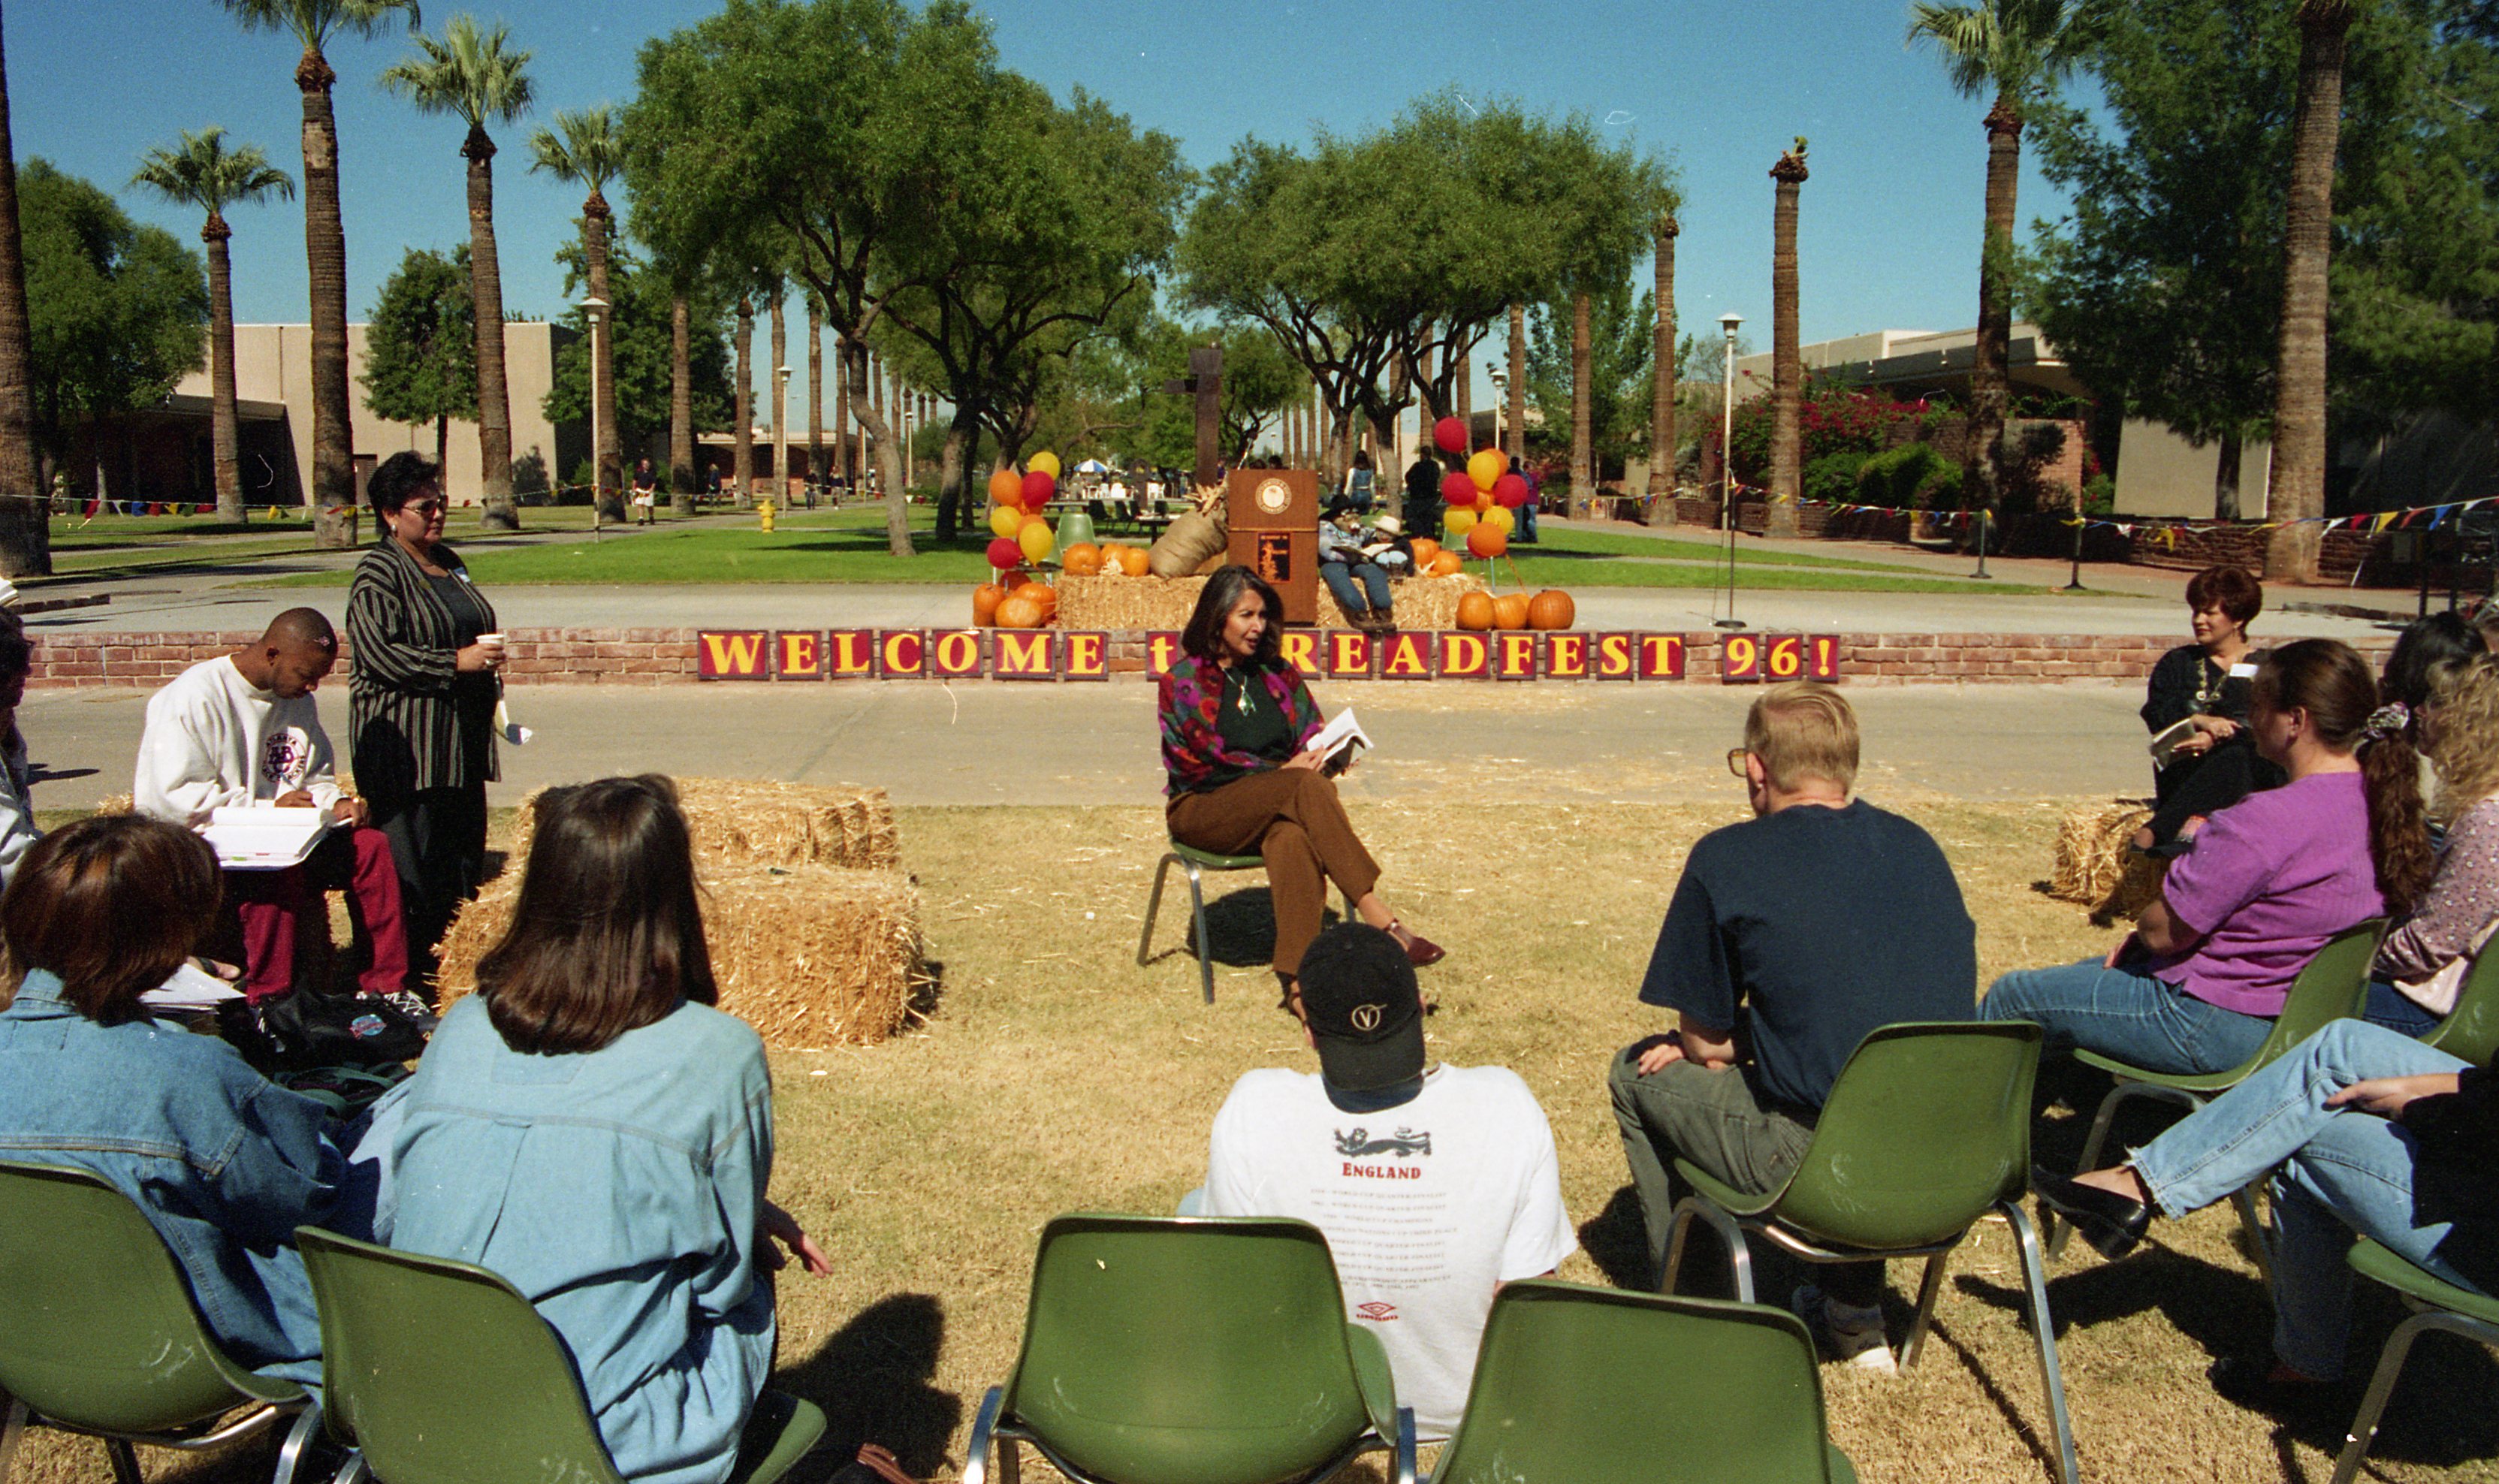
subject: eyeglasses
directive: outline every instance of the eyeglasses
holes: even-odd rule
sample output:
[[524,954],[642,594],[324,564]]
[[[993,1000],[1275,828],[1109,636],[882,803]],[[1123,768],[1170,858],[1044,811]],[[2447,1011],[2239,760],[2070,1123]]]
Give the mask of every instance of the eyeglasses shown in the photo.
[[426,500],[408,500],[403,508],[422,516],[430,516],[443,511],[446,507],[447,501],[438,499]]
[[1728,750],[1726,760],[1731,773],[1738,777],[1748,777],[1746,759],[1750,755],[1749,750],[1740,746]]

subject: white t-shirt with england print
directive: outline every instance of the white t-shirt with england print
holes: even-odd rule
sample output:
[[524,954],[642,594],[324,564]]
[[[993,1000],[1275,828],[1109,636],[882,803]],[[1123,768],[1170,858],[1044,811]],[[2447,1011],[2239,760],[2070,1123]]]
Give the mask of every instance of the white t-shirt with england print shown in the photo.
[[1577,1246],[1559,1190],[1557,1155],[1547,1120],[1524,1081],[1506,1068],[1433,1068],[1416,1098],[1376,1113],[1345,1113],[1330,1102],[1318,1075],[1268,1068],[1241,1077],[1213,1123],[1205,1210],[1209,1216],[1282,1216],[1308,1220],[1328,1238],[1349,1314],[1380,1337],[1391,1363],[1399,1404],[1412,1407],[1420,1438],[1449,1436],[1463,1411],[1481,1332],[1498,1284],[1549,1273]]

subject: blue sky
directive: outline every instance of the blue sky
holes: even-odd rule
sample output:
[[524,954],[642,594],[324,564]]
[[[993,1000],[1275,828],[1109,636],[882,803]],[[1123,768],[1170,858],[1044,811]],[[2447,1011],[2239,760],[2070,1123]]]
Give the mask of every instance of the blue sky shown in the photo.
[[[1243,135],[1300,142],[1316,126],[1348,133],[1387,121],[1409,98],[1444,85],[1589,118],[1675,161],[1688,203],[1677,255],[1680,315],[1694,328],[1733,308],[1767,345],[1772,162],[1797,133],[1812,141],[1801,227],[1802,334],[1809,340],[1880,329],[1950,329],[1972,322],[1984,158],[1983,103],[1956,97],[1931,54],[1902,48],[1905,6],[1874,0],[1555,1],[1542,5],[1391,0],[988,0],[1004,62],[1060,94],[1080,83],[1146,126],[1175,135],[1192,164],[1213,164]],[[142,151],[215,122],[300,174],[300,114],[291,40],[240,31],[214,0],[16,0],[5,16],[12,122],[18,156],[41,155],[117,193],[134,213],[196,242],[197,218],[125,188]],[[558,109],[631,97],[638,46],[715,10],[707,0],[509,0],[477,13],[510,22],[517,45],[536,51],[537,113],[499,136],[497,214],[508,307],[550,318],[565,308],[553,249],[574,233],[579,192],[527,171],[526,130]],[[351,315],[361,319],[406,245],[446,247],[466,237],[459,123],[417,113],[373,81],[408,46],[399,37],[335,45]],[[282,204],[237,212],[233,246],[237,316],[248,322],[307,317],[301,208]],[[2060,210],[2051,188],[2026,169],[2023,220]],[[436,30],[460,7],[425,0],[425,20]]]

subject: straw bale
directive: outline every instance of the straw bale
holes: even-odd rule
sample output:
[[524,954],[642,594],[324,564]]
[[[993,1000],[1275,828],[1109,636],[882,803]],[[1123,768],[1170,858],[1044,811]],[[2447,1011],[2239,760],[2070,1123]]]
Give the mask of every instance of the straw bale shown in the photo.
[[2059,826],[2048,895],[2088,907],[2095,921],[2136,915],[2157,896],[2165,874],[2165,862],[2129,850],[2130,839],[2151,817],[2152,811],[2136,799],[2119,799],[2107,804],[2084,807],[2067,815]]
[[[1065,629],[1090,630],[1178,630],[1185,628],[1205,584],[1204,577],[1168,578],[1061,577],[1056,584],[1059,597],[1056,624]],[[1469,592],[1487,591],[1482,579],[1469,572],[1444,577],[1393,579],[1390,584],[1392,611],[1401,628],[1420,629],[1454,629],[1458,602]],[[1323,628],[1350,628],[1330,594],[1322,586],[1317,600],[1317,626]]]
[[[891,869],[899,866],[898,836],[890,798],[884,790],[847,786],[809,786],[764,781],[682,777],[674,780],[698,855],[708,865],[828,865],[863,870]],[[526,858],[534,828],[535,792],[523,800],[516,816],[509,856],[516,863]]]
[[[924,962],[917,891],[904,874],[808,863],[783,867],[750,863],[706,866],[704,922],[721,1010],[747,1021],[775,1049],[810,1049],[881,1043],[907,1020]],[[444,1005],[472,990],[476,961],[507,929],[518,894],[518,875],[506,874],[462,910],[440,947]]]

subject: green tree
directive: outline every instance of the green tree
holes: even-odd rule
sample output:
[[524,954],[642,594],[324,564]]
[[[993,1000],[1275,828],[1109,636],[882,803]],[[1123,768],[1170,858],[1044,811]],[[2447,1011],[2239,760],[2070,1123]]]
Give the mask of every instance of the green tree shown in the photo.
[[1988,137],[1977,325],[1972,371],[1966,485],[1978,495],[1977,502],[1993,509],[2000,500],[2004,477],[2003,435],[2008,398],[2007,372],[2022,130],[2029,111],[2050,94],[2073,69],[2086,48],[2085,0],[1916,0],[1910,7],[1909,45],[1929,44],[1939,53],[1953,86],[1963,97],[1993,100],[1983,122]]
[[446,460],[448,421],[474,418],[477,411],[473,283],[464,244],[449,255],[412,247],[381,288],[369,316],[365,361],[366,405],[376,417],[413,425],[435,424],[437,464]]
[[1160,393],[1164,381],[1186,374],[1188,351],[1193,347],[1218,343],[1224,354],[1219,403],[1223,458],[1237,466],[1288,408],[1301,405],[1310,392],[1310,378],[1263,327],[1189,325],[1158,318],[1149,327],[1134,354],[1123,359],[1133,431],[1111,445],[1126,457],[1144,460],[1158,468],[1189,468],[1196,454],[1194,399]]
[[411,31],[420,23],[416,0],[221,0],[227,10],[245,29],[289,34],[304,49],[292,75],[302,97],[303,182],[309,293],[312,486],[305,495],[314,516],[316,545],[333,550],[349,545],[355,500],[346,332],[345,245],[339,191],[339,145],[332,96],[336,77],[324,50],[339,35],[375,36],[401,18]]
[[409,98],[422,113],[456,115],[468,125],[461,152],[467,163],[467,195],[471,233],[470,252],[477,340],[478,418],[481,460],[483,522],[486,529],[514,530],[519,523],[511,486],[511,436],[500,269],[493,215],[492,160],[497,151],[486,125],[515,120],[533,105],[533,86],[525,69],[533,53],[508,48],[508,28],[499,22],[489,31],[466,15],[453,16],[440,39],[416,34],[416,54],[383,71],[380,81],[386,88]]
[[[1586,409],[1593,481],[1608,467],[1618,468],[1648,447],[1655,382],[1653,375],[1655,306],[1652,292],[1634,293],[1628,280],[1600,292],[1572,298],[1588,306]],[[1572,306],[1546,303],[1531,307],[1527,367],[1529,402],[1542,413],[1546,445],[1572,446],[1554,436],[1556,431],[1574,427],[1579,405]]]
[[0,574],[11,576],[48,574],[51,568],[49,541],[49,505],[38,499],[41,489],[33,428],[28,312],[16,174],[10,131],[5,65],[0,65]]
[[202,262],[167,231],[134,224],[105,191],[36,157],[17,176],[30,325],[31,371],[36,436],[56,461],[66,455],[74,427],[160,403],[181,377],[202,366],[210,301]]
[[211,126],[198,133],[183,132],[179,147],[149,150],[132,181],[178,204],[196,207],[206,214],[201,236],[207,244],[211,322],[211,424],[213,479],[218,513],[221,520],[239,523],[244,516],[240,462],[229,241],[232,234],[223,212],[228,206],[259,203],[274,196],[292,201],[295,184],[284,173],[270,166],[262,149],[246,144],[228,153],[220,127]]
[[[624,150],[613,108],[603,107],[557,112],[554,128],[540,128],[532,135],[533,172],[544,171],[563,180],[587,186],[582,218],[582,246],[590,297],[614,305],[609,278],[608,239],[613,212],[604,195],[604,184],[623,174]],[[599,501],[608,507],[606,518],[624,520],[624,481],[611,349],[603,341],[591,351],[600,445],[597,450]]]
[[[611,326],[607,337],[619,444],[635,457],[665,455],[673,401],[672,291],[665,275],[620,245],[610,250]],[[700,314],[689,313],[689,393],[693,425],[701,432],[726,431],[730,421],[730,352],[716,306],[706,305]],[[553,382],[543,402],[544,416],[558,424],[588,418],[591,370],[586,319],[577,306],[560,321],[581,334],[556,351]],[[556,255],[567,269],[566,293],[570,298],[584,277],[581,247],[574,243]]]

